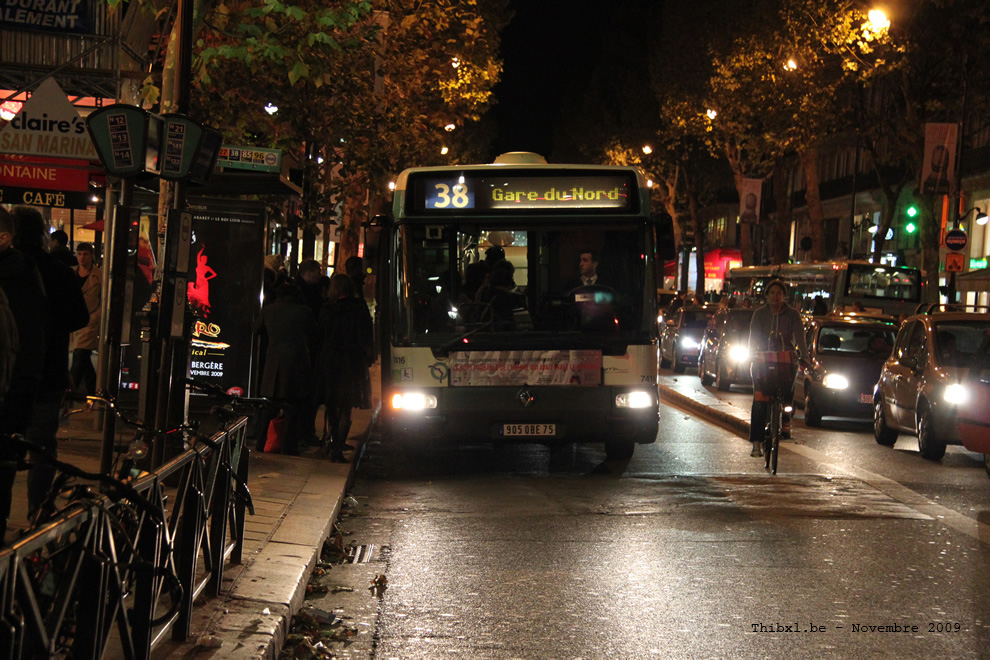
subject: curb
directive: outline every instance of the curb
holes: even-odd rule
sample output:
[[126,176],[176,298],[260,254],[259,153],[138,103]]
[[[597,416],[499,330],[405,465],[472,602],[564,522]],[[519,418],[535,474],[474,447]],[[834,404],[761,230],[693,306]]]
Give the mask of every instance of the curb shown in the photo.
[[353,485],[355,477],[355,469],[365,445],[371,435],[381,403],[372,412],[369,424],[359,437],[359,443],[354,461],[350,462],[343,489],[337,492],[330,514],[319,537],[319,541],[312,549],[312,553],[308,558],[301,579],[296,582],[295,588],[289,600],[291,604],[287,612],[280,618],[268,645],[260,657],[270,660],[277,660],[286,642],[292,617],[300,611],[304,603],[309,579],[319,559],[323,545],[328,538],[340,514],[343,502]]
[[[721,405],[713,405],[684,394],[670,387],[660,384],[658,388],[660,397],[674,403],[679,406],[708,419],[713,419],[730,430],[748,440],[750,432],[749,416],[747,412],[735,407],[731,406],[735,413],[722,409],[729,406],[714,397],[708,397]],[[744,414],[746,419],[740,418],[739,414]]]

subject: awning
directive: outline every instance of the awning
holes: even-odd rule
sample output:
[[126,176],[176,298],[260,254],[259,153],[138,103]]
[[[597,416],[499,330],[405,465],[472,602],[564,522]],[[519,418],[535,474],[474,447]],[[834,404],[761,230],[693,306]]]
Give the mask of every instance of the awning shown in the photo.
[[82,226],[81,229],[103,232],[105,227],[103,218],[95,221]]
[[957,291],[971,291],[975,292],[990,291],[990,268],[971,271],[956,275],[956,287]]

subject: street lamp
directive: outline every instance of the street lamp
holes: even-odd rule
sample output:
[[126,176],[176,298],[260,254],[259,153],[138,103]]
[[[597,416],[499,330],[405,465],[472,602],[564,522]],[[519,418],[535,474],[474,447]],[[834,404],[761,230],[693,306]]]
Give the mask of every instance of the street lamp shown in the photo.
[[646,155],[650,155],[653,151],[651,146],[648,144],[642,146],[642,152]]
[[961,224],[963,220],[972,212],[976,211],[975,220],[976,224],[981,225],[986,225],[990,221],[990,217],[978,207],[974,207],[960,214],[957,221],[956,228]]
[[891,24],[890,21],[883,10],[878,9],[874,9],[867,12],[868,20],[863,28],[871,33],[879,33],[888,30]]

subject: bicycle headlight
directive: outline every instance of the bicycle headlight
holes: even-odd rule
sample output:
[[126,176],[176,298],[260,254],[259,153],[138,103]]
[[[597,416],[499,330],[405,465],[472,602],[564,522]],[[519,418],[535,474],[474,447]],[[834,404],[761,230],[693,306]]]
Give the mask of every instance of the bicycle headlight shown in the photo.
[[943,393],[943,399],[948,403],[958,405],[966,403],[969,399],[969,394],[968,389],[963,385],[958,383],[954,383],[946,386],[946,387]]
[[749,360],[749,350],[747,346],[738,344],[730,346],[729,355],[730,359],[734,362],[740,363]]
[[616,395],[615,404],[617,408],[629,408],[631,409],[652,407],[654,403],[653,397],[649,392],[637,390]]
[[437,396],[425,394],[421,392],[400,392],[392,395],[391,404],[394,410],[404,410],[413,412],[428,409],[435,409],[437,406]]
[[847,389],[849,386],[849,381],[845,376],[838,374],[831,373],[824,375],[823,384],[826,388],[840,390]]

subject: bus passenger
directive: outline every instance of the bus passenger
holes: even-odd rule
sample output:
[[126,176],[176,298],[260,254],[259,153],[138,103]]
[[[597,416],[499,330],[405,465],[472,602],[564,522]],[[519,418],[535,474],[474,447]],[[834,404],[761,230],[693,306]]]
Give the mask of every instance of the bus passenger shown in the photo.
[[515,292],[514,267],[509,261],[502,259],[492,266],[490,283],[481,287],[478,292],[477,302],[486,304],[491,306],[491,317],[487,311],[481,311],[481,320],[493,319],[493,330],[515,330],[516,326],[514,314],[514,309],[523,306],[522,296]]

